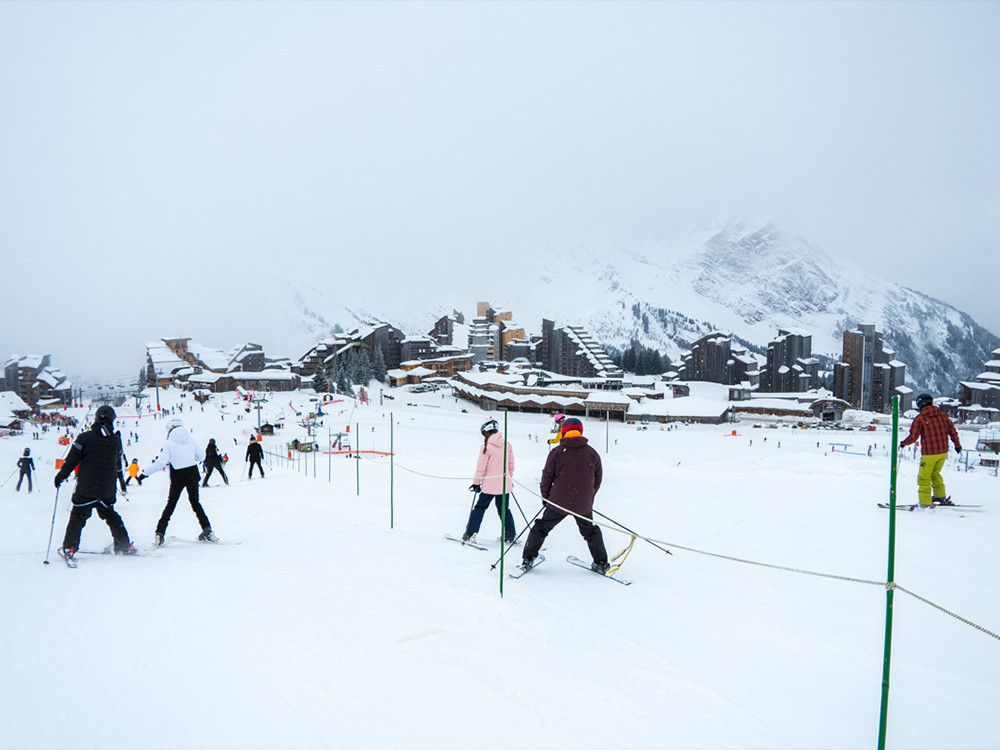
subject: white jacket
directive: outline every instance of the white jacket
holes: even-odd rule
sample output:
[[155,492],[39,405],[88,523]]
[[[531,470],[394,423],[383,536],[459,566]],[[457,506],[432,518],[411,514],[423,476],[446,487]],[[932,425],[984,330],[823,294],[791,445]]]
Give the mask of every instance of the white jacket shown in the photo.
[[148,475],[165,468],[168,464],[174,469],[182,469],[200,464],[204,461],[205,457],[204,449],[196,442],[185,427],[179,427],[171,430],[166,441],[157,458],[142,473]]

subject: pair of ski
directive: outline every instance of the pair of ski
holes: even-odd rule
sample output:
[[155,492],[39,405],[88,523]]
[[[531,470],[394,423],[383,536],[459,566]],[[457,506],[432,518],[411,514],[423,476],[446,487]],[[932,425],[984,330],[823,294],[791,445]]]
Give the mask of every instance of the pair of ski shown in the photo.
[[[629,579],[619,578],[612,575],[603,574],[593,570],[590,564],[572,555],[566,558],[566,561],[571,564],[584,569],[602,578],[614,581],[623,585],[630,585],[634,582]],[[508,574],[510,578],[517,579],[539,566],[546,558],[542,555],[538,555],[529,568],[518,567],[512,572]]]
[[[444,538],[478,550],[485,551],[489,548],[482,545],[477,542],[466,540],[446,534]],[[505,544],[513,544],[520,545],[519,540],[512,543],[505,542]]]
[[[115,554],[113,544],[112,543],[101,550],[79,550],[74,554],[107,555]],[[164,539],[164,546],[174,543],[205,544],[205,541],[184,539],[174,536],[169,536]],[[77,560],[66,556],[61,548],[56,552],[63,560],[69,568],[73,569],[77,568]],[[136,550],[124,556],[137,557],[148,556],[149,552]],[[221,543],[217,541],[216,544]]]
[[[611,575],[605,575],[592,570],[589,564],[572,555],[566,558],[569,563],[585,569],[602,577],[613,580],[624,585],[631,585],[632,581],[628,579],[618,578]],[[544,561],[545,557],[539,554],[535,559],[534,563],[531,567],[526,569],[519,566],[512,572],[508,574],[510,578],[517,579],[536,567]],[[446,539],[460,543],[462,545],[485,551],[487,548],[474,542],[469,541],[448,535],[445,535]]]
[[[896,504],[896,511],[914,511],[915,509],[923,507],[933,509],[945,509],[964,510],[983,507],[982,504],[950,504],[944,505],[935,503],[929,506],[920,506],[920,504]],[[885,509],[891,509],[892,506],[888,503],[878,503],[878,507]]]

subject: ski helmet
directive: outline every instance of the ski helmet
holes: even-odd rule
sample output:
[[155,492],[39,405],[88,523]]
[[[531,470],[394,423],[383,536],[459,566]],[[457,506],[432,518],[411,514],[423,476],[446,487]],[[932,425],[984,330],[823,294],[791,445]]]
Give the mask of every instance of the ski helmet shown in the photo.
[[481,433],[485,436],[491,433],[499,431],[499,427],[498,422],[494,419],[490,419],[482,424],[481,429]]
[[[583,436],[583,424],[578,418],[568,418],[563,421],[560,428],[560,434],[561,438],[580,436]],[[575,432],[576,435],[569,434]]]
[[95,421],[111,423],[115,420],[116,414],[113,408],[109,405],[106,404],[99,407],[98,408],[95,415]]
[[925,393],[920,395],[917,399],[916,404],[919,411],[926,407],[933,404],[933,398],[931,394]]
[[23,452],[23,455],[26,456],[30,455],[30,448],[25,448]]
[[166,426],[166,430],[168,434],[176,428],[183,428],[183,422],[180,418],[176,418],[176,417],[169,420]]
[[559,413],[558,413],[554,415],[554,421],[558,423],[562,421],[566,419],[565,414]]

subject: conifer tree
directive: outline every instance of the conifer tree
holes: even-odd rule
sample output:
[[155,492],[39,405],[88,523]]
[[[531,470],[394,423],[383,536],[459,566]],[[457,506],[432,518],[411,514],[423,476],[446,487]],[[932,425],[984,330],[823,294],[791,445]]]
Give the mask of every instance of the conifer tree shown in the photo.
[[386,382],[387,378],[387,367],[381,348],[377,347],[375,349],[373,361],[373,377],[381,382]]

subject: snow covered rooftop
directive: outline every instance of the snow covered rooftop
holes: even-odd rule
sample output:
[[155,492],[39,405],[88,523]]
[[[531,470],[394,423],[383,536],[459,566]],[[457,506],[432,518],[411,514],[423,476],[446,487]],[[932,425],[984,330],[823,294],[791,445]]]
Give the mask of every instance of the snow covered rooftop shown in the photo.
[[0,393],[0,417],[5,413],[12,413],[16,411],[30,411],[30,408],[15,391],[4,391]]

